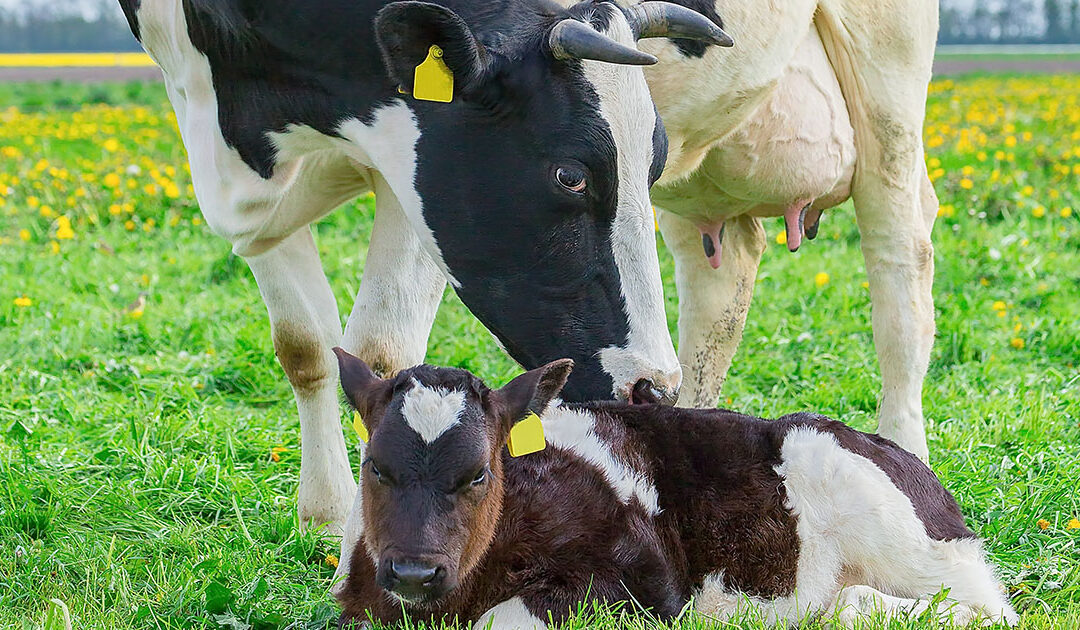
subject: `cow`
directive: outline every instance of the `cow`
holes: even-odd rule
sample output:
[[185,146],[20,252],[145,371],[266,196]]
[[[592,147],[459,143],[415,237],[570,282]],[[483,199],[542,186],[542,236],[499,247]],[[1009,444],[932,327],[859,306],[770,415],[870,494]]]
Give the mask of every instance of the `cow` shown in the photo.
[[[590,0],[565,8],[547,0],[440,0],[433,2],[347,0],[119,0],[133,33],[161,68],[189,159],[195,193],[208,226],[248,263],[269,313],[274,350],[295,392],[301,427],[302,451],[298,508],[301,524],[323,524],[338,534],[355,490],[338,413],[336,361],[328,348],[343,344],[385,375],[422,362],[433,318],[447,282],[515,360],[530,368],[567,355],[580,365],[565,389],[567,399],[675,400],[682,376],[666,323],[648,188],[663,170],[667,141],[640,68],[657,60],[635,48],[638,38],[675,37],[708,45],[732,45],[720,26],[686,7],[656,1],[621,10],[615,3]],[[376,216],[360,289],[344,331],[309,225],[366,190],[376,193]]]
[[732,0],[674,0],[716,19],[723,15],[738,46],[721,56],[693,42],[648,42],[641,47],[662,61],[646,70],[646,77],[669,138],[668,166],[652,192],[664,241],[674,255],[679,303],[679,356],[684,372],[680,404],[693,407],[714,406],[741,339],[751,301],[759,262],[767,243],[762,218],[783,216],[787,248],[793,251],[817,235],[822,213],[852,197],[869,281],[874,339],[882,378],[878,432],[925,459],[928,454],[922,409],[922,389],[935,332],[932,288],[934,261],[931,232],[939,205],[925,166],[922,132],[938,24],[938,0],[786,0],[779,2]]
[[[667,622],[693,602],[695,610],[718,619],[757,614],[771,627],[824,615],[850,627],[860,615],[924,614],[965,625],[980,618],[1014,624],[1018,621],[977,538],[966,526],[956,501],[922,460],[892,442],[814,414],[800,413],[768,421],[724,410],[698,410],[614,402],[563,404],[556,399],[574,364],[564,359],[523,374],[496,391],[465,370],[419,366],[384,381],[360,360],[338,348],[342,387],[367,430],[359,488],[342,542],[335,594],[342,607],[341,627],[374,622],[459,620],[479,629],[538,629],[560,623],[589,602],[628,602]],[[543,436],[537,445],[514,433],[529,423],[541,423]]]

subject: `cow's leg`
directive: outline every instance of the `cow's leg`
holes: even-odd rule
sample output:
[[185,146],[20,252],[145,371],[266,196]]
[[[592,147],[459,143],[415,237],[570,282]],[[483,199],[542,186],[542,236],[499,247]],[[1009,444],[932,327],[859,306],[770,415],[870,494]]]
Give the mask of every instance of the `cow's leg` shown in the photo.
[[659,211],[659,221],[665,242],[674,255],[676,264],[676,280],[679,302],[679,357],[683,370],[683,382],[679,402],[680,406],[714,408],[741,338],[752,298],[759,263],[766,246],[766,236],[760,220],[749,216],[734,217],[725,223],[719,269],[713,269],[703,250],[702,234],[692,222],[668,212]]
[[446,285],[445,276],[423,248],[394,195],[383,178],[376,174],[374,178],[377,212],[360,288],[345,331],[345,348],[367,362],[376,372],[387,375],[423,362],[431,328]]
[[247,259],[269,312],[274,348],[295,393],[300,420],[302,449],[298,507],[301,526],[316,526],[325,523],[330,533],[340,536],[356,487],[350,468],[340,421],[337,364],[332,348],[341,342],[341,331],[336,303],[322,268],[310,230],[306,228],[298,231],[268,251]]
[[858,160],[852,187],[871,293],[873,330],[883,382],[878,432],[924,459],[928,456],[922,412],[922,383],[927,370],[935,330],[932,291],[934,264],[925,169],[922,136],[927,87],[930,77],[937,23],[937,0],[887,0],[869,4],[859,0],[823,0],[817,22],[831,62],[837,73],[854,125]]

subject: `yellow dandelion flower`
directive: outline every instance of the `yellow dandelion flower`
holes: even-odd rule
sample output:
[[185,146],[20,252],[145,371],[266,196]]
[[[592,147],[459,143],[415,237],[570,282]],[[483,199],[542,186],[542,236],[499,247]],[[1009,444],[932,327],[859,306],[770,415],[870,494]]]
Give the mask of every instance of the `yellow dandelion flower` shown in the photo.
[[75,234],[71,226],[70,221],[66,216],[62,216],[57,219],[58,226],[56,234],[56,238],[59,240],[69,240],[74,238]]
[[1060,210],[1059,214],[1063,218],[1067,218],[1071,217],[1072,213],[1072,207],[1065,207]]
[[29,196],[26,201],[28,207],[34,209],[38,208],[41,204],[39,198],[35,196]]
[[988,278],[982,277],[979,281],[981,286],[986,287],[990,285],[990,282]]
[[780,245],[786,245],[787,242],[786,231],[782,231],[777,234],[776,239],[776,243]]
[[815,283],[818,288],[821,288],[828,284],[830,280],[829,274],[825,272],[820,272],[815,275]]
[[127,231],[134,231],[136,227],[136,225],[133,220],[128,219],[130,220],[125,221],[124,226]]
[[58,242],[54,240],[50,242],[50,249],[53,254],[59,254],[61,249]]
[[339,560],[336,556],[332,554],[328,554],[324,560],[325,564],[331,567],[336,569],[339,564]]
[[1039,519],[1036,524],[1040,530],[1045,530],[1052,526],[1050,522],[1044,519]]
[[19,238],[24,242],[28,242],[31,238],[31,234],[29,230],[25,229],[21,229],[19,232]]
[[964,177],[966,178],[961,179],[960,184],[961,187],[966,190],[970,190],[974,188],[974,183],[971,179]]
[[121,185],[122,181],[119,175],[115,173],[108,173],[103,179],[103,184],[107,187],[113,189],[117,188]]
[[123,210],[119,204],[111,204],[108,209],[110,215],[115,216],[122,214]]
[[1076,518],[1071,518],[1067,523],[1065,527],[1066,530],[1071,530],[1080,529],[1080,521]]
[[1032,213],[1035,218],[1041,218],[1045,216],[1046,210],[1044,206],[1039,205],[1033,208]]
[[1014,337],[1010,342],[1011,346],[1016,349],[1023,349],[1025,346],[1025,342],[1022,338]]
[[1019,333],[1023,328],[1023,324],[1019,322],[1017,322],[1014,326],[1014,331],[1015,333]]
[[20,297],[14,299],[14,306],[21,308],[26,308],[31,307],[33,303],[31,299],[24,295]]
[[202,219],[199,217],[196,217],[192,218],[192,225],[195,226],[200,226],[202,223]]
[[992,309],[995,311],[1003,311],[1007,309],[1005,302],[998,300],[1000,301],[995,301],[992,305]]
[[104,142],[103,147],[107,152],[113,153],[119,150],[120,146],[119,142],[114,138],[110,138]]
[[279,462],[281,458],[279,454],[272,451],[271,456],[271,460],[274,462]]

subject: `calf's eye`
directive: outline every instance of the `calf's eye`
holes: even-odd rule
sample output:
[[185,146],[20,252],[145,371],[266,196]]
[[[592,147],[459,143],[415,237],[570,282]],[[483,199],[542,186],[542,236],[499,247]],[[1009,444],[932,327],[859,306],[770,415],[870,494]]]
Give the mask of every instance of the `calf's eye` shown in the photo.
[[487,473],[486,469],[481,469],[475,476],[471,482],[471,486],[476,486],[481,484],[485,482],[487,477]]
[[585,172],[580,168],[569,166],[557,168],[555,175],[556,179],[561,186],[567,190],[574,193],[579,194],[584,192],[587,186],[587,178]]

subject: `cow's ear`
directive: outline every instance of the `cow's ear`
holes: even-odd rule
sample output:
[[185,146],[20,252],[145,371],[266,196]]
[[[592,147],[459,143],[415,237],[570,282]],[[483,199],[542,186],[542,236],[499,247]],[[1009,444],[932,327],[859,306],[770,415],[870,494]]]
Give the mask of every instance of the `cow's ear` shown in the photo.
[[374,417],[373,411],[387,404],[392,393],[391,382],[377,377],[365,362],[340,348],[333,348],[338,358],[341,385],[348,401],[356,411],[360,413],[364,423],[369,431],[373,431],[379,418]]
[[432,45],[438,45],[443,51],[443,60],[454,76],[455,87],[466,90],[479,84],[485,76],[488,56],[466,23],[450,9],[432,3],[413,1],[392,2],[379,11],[375,19],[376,38],[388,72],[392,80],[405,91],[412,92],[416,67],[426,59]]
[[542,414],[553,399],[558,396],[566,382],[574,366],[572,359],[561,359],[522,374],[500,389],[492,393],[489,399],[494,410],[501,416],[504,430],[509,431],[510,427],[531,413]]

